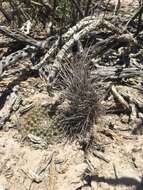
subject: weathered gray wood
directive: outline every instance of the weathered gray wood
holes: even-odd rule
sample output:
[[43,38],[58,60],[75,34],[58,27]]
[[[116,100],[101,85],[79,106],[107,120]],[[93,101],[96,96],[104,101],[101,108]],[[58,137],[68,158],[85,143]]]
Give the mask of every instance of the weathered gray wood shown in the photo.
[[27,44],[34,46],[43,48],[42,45],[44,44],[40,41],[38,41],[29,36],[26,35],[19,31],[12,31],[6,27],[4,26],[0,26],[0,32],[9,37],[15,40],[20,41]]
[[100,77],[104,77],[112,80],[125,78],[138,77],[136,76],[141,77],[143,76],[143,70],[142,70],[138,68],[125,68],[121,69],[123,68],[111,67],[103,67],[101,66],[99,67],[95,70],[91,72],[91,78],[95,79],[93,78],[96,77],[98,74]]

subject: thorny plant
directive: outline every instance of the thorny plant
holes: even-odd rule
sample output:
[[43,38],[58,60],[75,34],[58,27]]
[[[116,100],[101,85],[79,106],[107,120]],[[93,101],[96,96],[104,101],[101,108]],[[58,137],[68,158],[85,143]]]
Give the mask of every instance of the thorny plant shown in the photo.
[[101,91],[101,90],[98,85],[98,81],[95,82],[97,82],[97,86],[93,88],[91,80],[89,74],[88,64],[85,64],[87,60],[86,60],[75,58],[73,63],[68,62],[70,63],[63,64],[62,69],[59,75],[60,75],[61,79],[59,80],[62,81],[60,85],[62,89],[62,97],[67,104],[66,108],[63,108],[62,111],[59,117],[59,113],[58,112],[59,121],[57,124],[59,129],[65,134],[65,136],[71,138],[69,139],[74,139],[80,136],[85,137],[86,137],[87,134],[91,132],[96,119],[99,113],[100,108],[99,107],[99,101],[100,97],[99,95]]

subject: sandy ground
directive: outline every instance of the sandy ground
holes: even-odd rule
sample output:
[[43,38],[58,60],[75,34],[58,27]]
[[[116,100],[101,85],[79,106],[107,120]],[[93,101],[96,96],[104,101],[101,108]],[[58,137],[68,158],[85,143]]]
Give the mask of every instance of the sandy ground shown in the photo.
[[[41,149],[37,147],[28,146],[23,144],[18,141],[19,135],[16,130],[11,130],[8,132],[0,132],[0,183],[5,189],[16,190],[20,189],[21,190],[29,189],[34,190],[76,190],[80,189],[83,190],[87,189],[92,190],[142,190],[143,188],[142,178],[143,164],[143,136],[130,136],[131,139],[128,139],[118,136],[118,140],[113,140],[110,138],[106,137],[106,141],[105,150],[104,154],[109,161],[108,163],[90,154],[85,158],[82,150],[80,150],[78,146],[74,144],[58,145],[49,146],[48,149]],[[86,185],[88,181],[84,180],[89,177],[87,176],[91,176],[91,185]],[[52,161],[48,165],[50,158]]]

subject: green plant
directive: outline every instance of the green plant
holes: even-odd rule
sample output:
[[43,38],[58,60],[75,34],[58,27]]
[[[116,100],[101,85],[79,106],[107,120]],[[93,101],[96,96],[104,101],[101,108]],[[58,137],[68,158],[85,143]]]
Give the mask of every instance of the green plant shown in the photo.
[[68,0],[62,0],[58,1],[56,9],[56,13],[59,17],[59,18],[63,19],[61,18],[66,17],[70,15],[70,1]]

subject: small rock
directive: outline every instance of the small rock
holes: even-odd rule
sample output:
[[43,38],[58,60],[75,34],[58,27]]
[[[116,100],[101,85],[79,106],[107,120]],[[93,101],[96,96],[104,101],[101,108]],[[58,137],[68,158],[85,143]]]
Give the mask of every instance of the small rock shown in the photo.
[[19,90],[19,86],[18,85],[13,88],[13,92],[18,92]]
[[92,180],[91,185],[92,189],[97,190],[98,190],[98,187],[97,182],[93,181]]
[[27,136],[29,140],[30,138],[30,141],[36,144],[41,144],[43,142],[42,138],[39,137],[31,134],[28,134]]
[[127,124],[129,121],[129,116],[127,115],[123,115],[121,118],[121,122]]
[[7,188],[3,185],[0,184],[0,190],[8,190],[8,188]]

